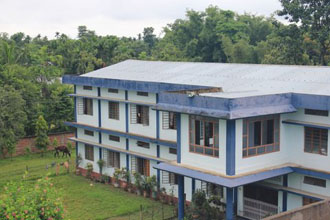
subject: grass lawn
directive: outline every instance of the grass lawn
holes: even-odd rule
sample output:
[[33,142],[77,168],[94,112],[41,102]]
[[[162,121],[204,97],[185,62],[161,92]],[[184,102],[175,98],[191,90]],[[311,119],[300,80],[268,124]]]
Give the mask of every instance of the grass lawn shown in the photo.
[[[62,196],[64,202],[66,219],[78,220],[111,219],[118,219],[122,220],[129,219],[140,219],[140,207],[142,204],[144,219],[151,219],[151,213],[154,213],[154,219],[162,219],[161,209],[162,205],[161,203],[132,194],[105,184],[91,182],[84,177],[75,175],[72,169],[68,175],[62,166],[61,168],[60,175],[52,177],[54,184],[59,190]],[[0,159],[0,194],[4,185],[9,181],[20,180],[26,169],[29,169],[29,182],[33,183],[37,179],[49,173],[55,175],[55,167],[51,167],[52,162],[63,162],[67,159],[54,159],[52,152],[46,154],[41,158],[39,154],[35,154],[28,156],[21,156],[10,159]],[[163,206],[165,218],[173,216],[174,207],[166,205]],[[74,164],[74,158],[71,158],[71,164]],[[45,168],[48,164],[48,169]]]

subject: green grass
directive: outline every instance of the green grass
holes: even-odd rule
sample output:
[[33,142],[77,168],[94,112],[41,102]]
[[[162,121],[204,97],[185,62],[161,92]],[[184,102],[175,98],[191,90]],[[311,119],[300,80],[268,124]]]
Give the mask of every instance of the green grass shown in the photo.
[[[71,171],[68,175],[62,166],[61,168],[60,175],[55,177],[55,167],[51,168],[51,163],[56,162],[63,162],[67,160],[66,158],[62,159],[55,159],[51,153],[47,153],[43,158],[39,154],[35,154],[28,156],[22,156],[11,159],[0,159],[0,193],[4,185],[9,181],[17,181],[21,179],[27,167],[29,171],[28,178],[31,184],[39,178],[47,174],[51,174],[54,184],[58,189],[62,196],[64,203],[66,219],[78,220],[101,219],[118,219],[122,220],[131,219],[140,219],[140,206],[142,205],[143,209],[144,219],[151,219],[151,213],[154,212],[154,219],[161,219],[161,203],[118,189],[108,185],[92,182],[84,177],[80,176],[76,176],[73,172],[73,167],[71,167]],[[174,207],[164,205],[165,218],[173,216],[173,211]],[[74,158],[71,158],[70,163],[74,165]],[[48,169],[45,168],[48,164]]]

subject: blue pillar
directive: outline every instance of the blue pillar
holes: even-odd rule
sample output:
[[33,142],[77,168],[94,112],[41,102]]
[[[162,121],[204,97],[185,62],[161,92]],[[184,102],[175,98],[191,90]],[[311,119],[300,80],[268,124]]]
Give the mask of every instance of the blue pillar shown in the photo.
[[178,175],[178,220],[183,220],[184,218],[184,208],[185,204],[184,193],[184,176]]
[[195,191],[196,185],[195,187],[196,183],[196,182],[195,178],[192,178],[192,197],[195,192]]
[[[283,195],[282,206],[282,210],[283,212],[287,211],[287,192],[285,191],[283,191]],[[283,185],[284,187],[288,187],[288,176],[287,174],[283,176]]]
[[234,218],[234,189],[232,188],[226,188],[226,220],[233,220]]
[[230,176],[236,175],[235,174],[235,142],[236,134],[235,136],[236,128],[236,121],[234,120],[227,120],[226,133],[226,174]]
[[176,114],[177,120],[177,147],[177,163],[181,163],[181,114],[179,113]]

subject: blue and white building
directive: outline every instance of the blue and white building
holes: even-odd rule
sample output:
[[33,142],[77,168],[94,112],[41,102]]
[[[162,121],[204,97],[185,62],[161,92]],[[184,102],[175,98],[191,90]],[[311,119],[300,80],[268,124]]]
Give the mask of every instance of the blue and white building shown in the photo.
[[179,198],[179,219],[183,219],[184,201],[190,201],[195,190],[205,190],[208,196],[215,194],[221,197],[226,204],[226,215],[229,220],[239,216],[249,219],[259,219],[270,214],[282,212],[330,197],[330,157],[329,153],[330,105],[330,67],[270,65],[205,63],[141,61],[128,60],[123,62],[79,76],[63,76],[63,83],[74,84],[75,121],[66,124],[77,128],[76,137],[71,139],[77,143],[77,152],[84,159],[80,165],[83,169],[88,162],[93,163],[95,172],[99,172],[97,162],[102,157],[107,163],[102,173],[112,176],[115,168],[125,168],[147,176],[156,174],[159,185]]

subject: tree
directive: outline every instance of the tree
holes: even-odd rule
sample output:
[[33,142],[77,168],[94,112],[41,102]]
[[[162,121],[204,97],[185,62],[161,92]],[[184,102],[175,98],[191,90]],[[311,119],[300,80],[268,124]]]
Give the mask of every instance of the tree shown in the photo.
[[311,37],[319,43],[320,50],[319,61],[320,65],[327,65],[326,57],[330,52],[330,0],[280,0],[283,8],[282,10],[278,11],[278,15],[283,16],[290,22],[293,22],[299,24],[300,22],[305,31],[310,33]]
[[41,151],[41,156],[43,156],[44,151],[46,151],[49,144],[48,131],[48,127],[47,123],[42,115],[40,115],[36,123],[35,134],[36,132],[36,137],[35,144],[37,148]]
[[0,88],[0,155],[5,157],[7,153],[11,156],[15,151],[17,141],[24,135],[24,126],[26,119],[26,115],[24,111],[23,112],[23,107],[25,103],[21,96],[19,92],[10,86],[6,85],[6,86]]

